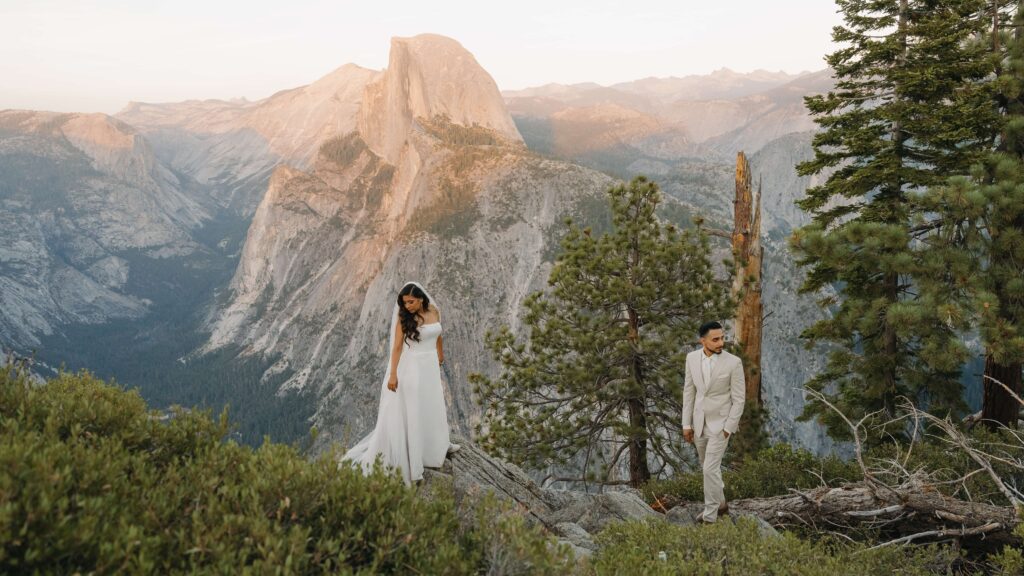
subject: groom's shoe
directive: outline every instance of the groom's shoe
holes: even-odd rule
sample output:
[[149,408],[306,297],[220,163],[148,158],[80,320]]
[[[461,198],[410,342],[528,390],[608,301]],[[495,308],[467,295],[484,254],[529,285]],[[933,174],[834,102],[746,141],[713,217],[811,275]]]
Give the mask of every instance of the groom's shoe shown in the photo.
[[693,520],[696,525],[707,525],[712,524],[715,522],[707,519],[704,515],[702,510],[693,515]]
[[451,455],[457,452],[461,449],[461,445],[453,443],[451,443],[448,448],[447,451],[447,455]]

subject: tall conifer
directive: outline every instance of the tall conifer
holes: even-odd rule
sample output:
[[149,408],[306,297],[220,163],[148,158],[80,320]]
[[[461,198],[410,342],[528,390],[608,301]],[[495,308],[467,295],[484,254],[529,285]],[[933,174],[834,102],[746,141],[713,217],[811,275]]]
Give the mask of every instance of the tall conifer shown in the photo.
[[[1022,391],[1022,364],[1024,360],[1024,40],[1022,34],[1024,15],[1018,3],[994,2],[991,7],[994,25],[988,43],[996,57],[998,76],[984,85],[992,92],[992,107],[1000,114],[993,150],[985,155],[970,176],[953,178],[948,185],[932,187],[917,199],[928,227],[935,230],[929,241],[930,254],[919,275],[922,291],[938,303],[950,319],[954,319],[966,329],[979,331],[984,348],[985,364],[982,386],[984,391],[982,417],[988,425],[1015,425],[1022,405],[1016,398]],[[1017,16],[1002,14],[1005,7],[1016,3]],[[1002,22],[1012,23],[1007,31]]]
[[[826,57],[838,82],[830,93],[805,99],[821,130],[813,139],[815,158],[798,166],[800,175],[829,175],[823,184],[810,188],[798,205],[813,215],[812,223],[794,233],[791,243],[807,271],[804,292],[835,291],[822,301],[831,307],[832,316],[813,325],[802,334],[811,344],[828,343],[831,349],[826,369],[807,385],[826,394],[850,415],[879,410],[892,413],[901,395],[923,403],[936,413],[956,412],[963,407],[959,371],[967,354],[952,335],[956,329],[933,303],[923,300],[914,281],[928,227],[921,226],[908,195],[945,180],[950,174],[965,174],[989,144],[992,119],[990,103],[979,82],[992,70],[985,46],[973,41],[987,23],[980,17],[986,6],[985,0],[837,0],[845,23],[834,28],[833,39],[843,47]],[[842,436],[845,429],[821,402],[810,402],[803,418],[820,417],[834,435]]]
[[611,188],[612,231],[599,236],[571,223],[549,280],[550,290],[529,295],[519,337],[506,327],[488,337],[488,346],[504,367],[497,379],[472,375],[485,410],[483,443],[518,462],[540,467],[560,463],[583,467],[578,479],[608,481],[623,458],[628,458],[629,482],[636,487],[666,469],[679,470],[688,459],[681,436],[682,385],[686,353],[696,344],[698,327],[704,320],[730,318],[729,281],[715,279],[706,236],[700,229],[682,231],[660,222],[654,213],[661,198],[657,185],[639,176],[628,185]]

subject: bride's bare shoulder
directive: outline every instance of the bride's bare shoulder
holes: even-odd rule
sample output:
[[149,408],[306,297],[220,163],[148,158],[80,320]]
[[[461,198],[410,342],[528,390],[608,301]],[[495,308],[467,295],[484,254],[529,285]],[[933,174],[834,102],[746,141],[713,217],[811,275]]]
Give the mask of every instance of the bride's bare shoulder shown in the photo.
[[440,310],[435,303],[431,302],[428,307],[428,311],[439,320],[440,318]]

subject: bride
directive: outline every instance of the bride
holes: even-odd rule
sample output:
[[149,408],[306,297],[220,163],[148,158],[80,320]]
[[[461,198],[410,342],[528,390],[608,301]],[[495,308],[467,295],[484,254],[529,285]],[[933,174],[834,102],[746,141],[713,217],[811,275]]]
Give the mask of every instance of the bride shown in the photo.
[[448,452],[458,451],[459,446],[450,443],[446,410],[440,378],[440,366],[444,361],[440,311],[423,287],[416,282],[406,284],[399,292],[390,330],[390,358],[382,386],[377,421],[373,431],[347,452],[343,458],[360,465],[365,472],[372,470],[375,461],[379,455],[385,467],[399,469],[407,485],[422,479],[424,467],[441,467]]

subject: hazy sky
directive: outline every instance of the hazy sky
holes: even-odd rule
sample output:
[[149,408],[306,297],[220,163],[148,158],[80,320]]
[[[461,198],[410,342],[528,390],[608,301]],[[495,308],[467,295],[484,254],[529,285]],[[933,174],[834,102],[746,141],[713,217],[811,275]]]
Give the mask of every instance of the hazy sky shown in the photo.
[[830,31],[840,21],[833,0],[517,0],[509,2],[460,1],[315,0],[267,1],[189,0],[0,0],[0,108],[114,113],[130,101],[166,102],[200,98],[263,98],[279,90],[304,85],[349,62],[378,70],[386,66],[390,37],[432,32],[454,38],[471,52],[504,90],[551,83],[594,82],[608,84],[653,76],[662,77],[704,74],[723,67],[743,72],[759,69],[796,71],[824,69],[823,55],[831,50]]

